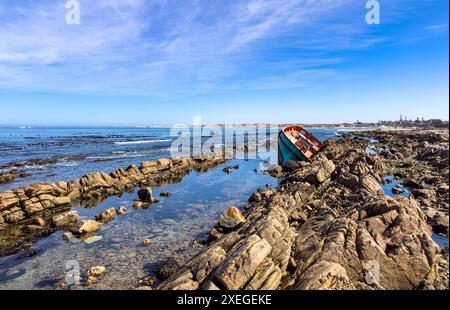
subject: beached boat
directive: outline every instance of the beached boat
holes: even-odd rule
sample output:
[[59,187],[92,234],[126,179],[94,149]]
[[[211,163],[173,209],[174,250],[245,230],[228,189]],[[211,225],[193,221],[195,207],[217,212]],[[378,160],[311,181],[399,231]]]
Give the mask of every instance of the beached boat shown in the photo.
[[317,154],[323,147],[323,143],[321,142],[309,132],[300,126],[297,125],[293,126],[289,126],[282,129],[279,135],[278,146],[278,150],[279,160],[280,164],[289,160],[304,161],[310,162],[316,153]]

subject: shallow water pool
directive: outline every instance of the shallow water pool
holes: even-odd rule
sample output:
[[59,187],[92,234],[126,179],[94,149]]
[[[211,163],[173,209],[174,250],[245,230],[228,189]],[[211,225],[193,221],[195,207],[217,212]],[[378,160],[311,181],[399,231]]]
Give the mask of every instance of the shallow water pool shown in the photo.
[[[82,219],[93,219],[96,214],[108,208],[123,206],[128,209],[128,215],[118,217],[113,222],[103,225],[101,230],[92,241],[98,240],[90,245],[78,240],[74,241],[66,241],[62,239],[63,231],[58,231],[34,244],[31,249],[16,255],[0,258],[0,289],[46,289],[58,287],[58,283],[65,277],[67,262],[76,261],[83,277],[91,266],[104,265],[107,269],[107,274],[92,288],[103,289],[125,289],[135,287],[140,279],[151,274],[156,266],[170,257],[175,257],[184,261],[198,252],[202,246],[192,242],[198,239],[203,239],[217,222],[221,213],[231,205],[241,206],[246,203],[251,194],[258,188],[267,186],[277,186],[277,179],[254,171],[261,167],[261,162],[256,160],[234,160],[204,172],[193,172],[185,177],[180,183],[167,185],[154,189],[154,193],[161,201],[148,209],[135,210],[131,207],[137,196],[136,192],[126,194],[121,197],[111,197],[93,208],[75,207]],[[221,170],[226,166],[239,165],[239,169],[234,169],[230,175]],[[151,244],[145,248],[142,244],[143,238],[151,238]],[[159,192],[171,192],[171,197],[159,197]],[[23,258],[28,253],[34,253],[30,258]]]

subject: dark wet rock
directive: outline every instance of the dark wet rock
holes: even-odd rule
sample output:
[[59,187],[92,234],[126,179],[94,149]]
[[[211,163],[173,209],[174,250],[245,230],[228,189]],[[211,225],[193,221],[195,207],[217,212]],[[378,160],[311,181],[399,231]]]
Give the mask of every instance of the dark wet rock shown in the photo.
[[422,198],[429,200],[434,200],[436,197],[436,192],[432,189],[416,189],[411,192],[414,197],[417,198],[421,197]]
[[449,193],[449,186],[447,184],[443,184],[439,186],[437,190],[438,193],[441,194],[445,194]]
[[143,202],[148,202],[153,203],[155,200],[155,196],[154,198],[153,193],[151,189],[152,188],[144,188],[140,190],[139,189],[138,194],[139,200]]
[[161,192],[160,195],[162,197],[170,197],[172,194],[169,192]]
[[206,241],[211,242],[221,238],[222,237],[222,233],[221,233],[215,228],[213,228],[209,234],[208,236],[208,240]]
[[233,169],[232,167],[225,167],[223,170],[224,172],[229,174],[232,173]]
[[127,214],[127,210],[126,208],[122,206],[123,207],[119,207],[116,211],[117,214],[122,216]]
[[177,272],[179,268],[179,264],[175,259],[171,258],[166,261],[159,267],[155,270],[155,272],[159,280],[163,281],[166,280],[176,272]]
[[302,166],[300,161],[289,160],[285,162],[284,162],[282,166],[283,170],[284,171],[289,172],[293,172],[301,168]]
[[420,183],[419,185],[416,181],[409,179],[405,181],[404,180],[403,185],[411,189],[417,189],[421,188]]

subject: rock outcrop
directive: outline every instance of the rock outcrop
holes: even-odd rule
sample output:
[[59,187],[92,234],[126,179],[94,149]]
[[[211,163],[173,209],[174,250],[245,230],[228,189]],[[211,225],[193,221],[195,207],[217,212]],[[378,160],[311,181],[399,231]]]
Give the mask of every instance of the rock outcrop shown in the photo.
[[[407,161],[428,159],[431,164],[430,171],[438,171],[439,178],[427,180],[441,185],[436,195],[431,186],[418,185],[418,189],[427,189],[409,197],[399,196],[387,196],[381,185],[386,175],[399,174],[404,170],[405,161],[392,160],[381,154],[365,152],[370,143],[367,139],[352,139],[333,140],[327,141],[325,150],[311,163],[289,164],[285,179],[278,188],[256,192],[249,200],[249,205],[244,208],[246,221],[236,225],[230,225],[228,230],[222,230],[228,210],[222,217],[219,224],[210,234],[207,247],[160,285],[157,289],[202,289],[206,290],[271,289],[331,289],[335,290],[370,289],[437,289],[448,288],[448,254],[446,263],[437,244],[433,241],[430,219],[423,210],[427,200],[438,201],[440,195],[448,198],[447,183],[439,177],[446,174],[440,167],[448,167],[448,153],[440,153],[446,163],[437,162],[419,149],[410,154],[402,149],[402,156],[407,156]],[[443,212],[433,214],[431,223],[440,230],[448,233],[448,206],[441,200]],[[420,137],[406,135],[417,144],[422,143]],[[388,149],[388,144],[383,144],[384,152]],[[408,173],[404,176],[412,177],[414,173]],[[434,141],[442,141],[438,136]]]

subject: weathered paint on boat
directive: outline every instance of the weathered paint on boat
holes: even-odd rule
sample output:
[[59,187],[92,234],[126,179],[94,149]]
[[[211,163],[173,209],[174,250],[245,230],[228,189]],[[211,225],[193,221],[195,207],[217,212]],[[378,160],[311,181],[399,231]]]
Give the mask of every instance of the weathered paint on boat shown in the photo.
[[322,143],[310,133],[300,126],[289,126],[282,129],[279,135],[278,147],[278,151],[279,159],[280,164],[289,160],[302,161],[306,161],[310,162],[314,155],[318,153],[323,147]]

